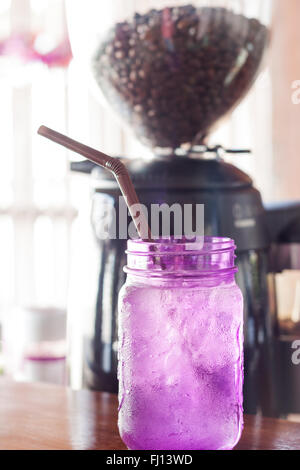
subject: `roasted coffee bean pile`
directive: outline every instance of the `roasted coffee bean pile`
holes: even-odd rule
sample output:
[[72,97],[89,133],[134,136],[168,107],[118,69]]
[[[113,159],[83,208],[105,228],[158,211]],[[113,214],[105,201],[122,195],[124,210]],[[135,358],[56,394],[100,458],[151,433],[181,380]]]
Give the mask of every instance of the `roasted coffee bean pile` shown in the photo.
[[223,8],[198,8],[188,5],[160,10],[152,10],[143,15],[136,14],[131,22],[117,23],[101,44],[93,60],[93,68],[96,80],[108,100],[114,108],[133,128],[139,138],[145,143],[153,147],[167,147],[176,148],[183,144],[201,143],[212,125],[240,100],[254,81],[268,40],[268,29],[255,19],[249,19]]

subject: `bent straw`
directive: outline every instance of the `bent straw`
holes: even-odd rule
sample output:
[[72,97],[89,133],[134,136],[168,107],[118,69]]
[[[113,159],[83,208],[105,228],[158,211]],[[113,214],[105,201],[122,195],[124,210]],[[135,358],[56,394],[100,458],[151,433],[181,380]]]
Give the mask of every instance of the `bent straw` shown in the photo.
[[110,171],[114,176],[119,186],[133,220],[138,233],[141,239],[145,239],[145,234],[148,241],[152,241],[152,236],[151,231],[131,180],[127,169],[123,163],[118,158],[114,158],[103,153],[97,150],[76,141],[64,135],[45,126],[41,126],[38,130],[38,134],[51,140],[81,155],[100,166]]

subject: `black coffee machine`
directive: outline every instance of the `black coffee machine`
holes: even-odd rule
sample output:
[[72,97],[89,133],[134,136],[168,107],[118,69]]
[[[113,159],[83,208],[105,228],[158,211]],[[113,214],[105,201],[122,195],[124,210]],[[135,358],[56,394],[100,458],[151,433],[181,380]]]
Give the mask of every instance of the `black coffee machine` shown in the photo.
[[[261,413],[266,416],[278,416],[282,414],[280,390],[281,372],[279,365],[279,357],[278,325],[276,315],[276,300],[274,286],[274,278],[269,260],[271,244],[280,242],[279,235],[285,227],[296,227],[290,231],[290,241],[300,240],[299,222],[300,218],[300,204],[289,206],[283,204],[279,207],[273,206],[268,211],[263,205],[260,194],[254,187],[251,178],[236,167],[227,163],[218,157],[218,153],[194,153],[187,156],[171,155],[167,157],[156,157],[153,161],[137,160],[127,160],[127,165],[141,202],[149,207],[151,203],[162,204],[204,204],[206,235],[229,236],[235,240],[237,247],[238,283],[244,295],[245,343],[245,365],[244,408],[246,413],[254,414]],[[92,389],[117,392],[117,302],[118,292],[125,280],[123,269],[126,262],[126,240],[97,240],[99,251],[99,270],[98,289],[90,335],[84,339],[83,380],[84,385]],[[111,207],[116,209],[118,227],[118,209],[120,192],[113,178],[106,172],[99,168],[84,162],[72,164],[73,170],[91,172],[94,189],[92,212],[92,222],[95,238],[104,219],[100,216]],[[277,225],[281,227],[281,232],[273,230]],[[109,337],[107,333],[107,324],[109,324]]]

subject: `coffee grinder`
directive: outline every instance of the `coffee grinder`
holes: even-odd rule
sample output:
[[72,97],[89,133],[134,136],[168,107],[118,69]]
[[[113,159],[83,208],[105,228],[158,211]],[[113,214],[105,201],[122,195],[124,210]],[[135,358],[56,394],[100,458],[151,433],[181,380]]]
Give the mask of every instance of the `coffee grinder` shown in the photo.
[[[75,55],[77,50],[86,51],[85,61],[89,64],[94,88],[101,92],[111,107],[133,131],[140,141],[149,146],[153,152],[152,160],[124,158],[141,202],[148,207],[153,203],[205,204],[205,231],[207,235],[228,236],[236,241],[239,267],[238,282],[244,294],[245,340],[245,367],[244,408],[247,413],[261,413],[268,416],[278,416],[280,412],[280,400],[278,396],[279,371],[277,365],[277,333],[276,304],[271,287],[272,279],[269,255],[272,238],[261,196],[247,175],[221,157],[221,147],[209,148],[207,137],[219,120],[232,111],[251,87],[258,75],[269,40],[266,1],[254,1],[249,9],[244,2],[211,1],[193,1],[188,4],[183,1],[144,1],[134,2],[132,14],[117,1],[106,0],[101,2],[90,0],[83,2],[72,0],[68,7],[69,27]],[[98,248],[99,269],[93,310],[86,322],[88,326],[80,336],[72,339],[71,350],[81,351],[81,361],[71,360],[71,368],[81,368],[82,386],[112,392],[117,392],[117,298],[119,289],[124,281],[124,274],[126,239],[103,240],[98,237],[103,212],[115,208],[117,215],[120,194],[116,184],[107,173],[84,162],[72,164],[72,170],[91,173],[94,191],[92,207],[92,225]],[[83,24],[89,48],[85,49],[79,43],[79,32]],[[290,217],[300,220],[300,206]],[[79,315],[69,311],[70,317]],[[107,28],[107,17],[111,26]]]

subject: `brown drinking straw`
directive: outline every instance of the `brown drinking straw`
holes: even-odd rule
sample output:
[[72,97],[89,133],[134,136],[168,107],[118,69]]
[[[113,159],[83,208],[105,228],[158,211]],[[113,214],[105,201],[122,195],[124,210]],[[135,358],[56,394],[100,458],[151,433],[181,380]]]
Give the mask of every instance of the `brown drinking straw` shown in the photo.
[[145,239],[144,235],[147,231],[147,240],[152,241],[152,236],[151,231],[133,185],[127,169],[123,163],[118,158],[114,158],[103,153],[97,150],[76,141],[64,135],[45,126],[41,126],[38,130],[38,134],[47,138],[81,155],[100,166],[110,171],[114,176],[124,197],[130,213],[135,225],[140,238]]

